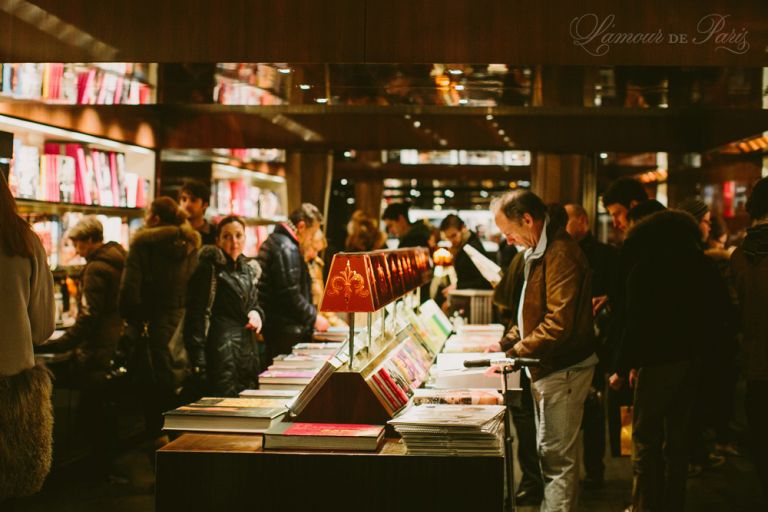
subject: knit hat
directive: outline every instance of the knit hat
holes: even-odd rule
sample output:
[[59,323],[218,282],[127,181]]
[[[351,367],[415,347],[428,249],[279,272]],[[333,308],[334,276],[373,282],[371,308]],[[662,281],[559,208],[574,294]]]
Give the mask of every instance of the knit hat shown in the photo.
[[710,210],[706,203],[694,198],[688,198],[683,201],[679,204],[677,209],[690,213],[699,223],[706,213],[710,211]]

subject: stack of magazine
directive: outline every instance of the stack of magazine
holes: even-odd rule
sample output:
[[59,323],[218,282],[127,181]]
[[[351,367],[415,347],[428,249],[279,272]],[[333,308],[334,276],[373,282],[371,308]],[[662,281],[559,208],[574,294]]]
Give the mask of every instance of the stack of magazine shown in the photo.
[[457,456],[503,456],[503,415],[506,408],[496,405],[456,405],[432,404],[411,407],[389,422],[401,436],[409,454]]

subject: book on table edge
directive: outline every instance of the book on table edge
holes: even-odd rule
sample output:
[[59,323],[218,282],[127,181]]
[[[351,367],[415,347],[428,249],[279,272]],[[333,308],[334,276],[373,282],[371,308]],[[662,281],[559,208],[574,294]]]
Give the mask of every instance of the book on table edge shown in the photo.
[[243,398],[273,398],[284,399],[287,401],[292,401],[299,394],[300,390],[288,389],[282,390],[274,389],[276,390],[254,389],[247,389],[240,392],[239,396]]
[[377,451],[384,437],[384,427],[380,425],[310,423],[296,423],[282,422],[276,424],[265,432],[263,445],[264,449],[348,450],[357,451]]
[[284,415],[287,409],[284,405],[276,405],[281,399],[249,398],[204,398],[195,402],[164,413],[164,430],[219,432],[248,433],[259,433],[263,432]]

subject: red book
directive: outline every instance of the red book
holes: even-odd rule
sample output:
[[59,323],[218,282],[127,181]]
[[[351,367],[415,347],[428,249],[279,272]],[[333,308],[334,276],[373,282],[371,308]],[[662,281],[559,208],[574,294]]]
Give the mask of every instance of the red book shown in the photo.
[[346,450],[376,451],[383,439],[385,427],[377,425],[350,424],[308,423],[294,423],[285,422],[276,424],[267,430],[264,436],[264,449]]
[[370,382],[370,386],[374,388],[375,393],[380,396],[380,400],[389,414],[393,415],[395,411],[399,409],[399,400],[396,399],[387,388],[386,384],[382,380],[378,375],[374,373],[369,378]]
[[384,382],[388,387],[393,394],[398,397],[398,402],[400,406],[401,406],[407,403],[409,398],[405,392],[397,385],[387,369],[381,368],[378,373]]

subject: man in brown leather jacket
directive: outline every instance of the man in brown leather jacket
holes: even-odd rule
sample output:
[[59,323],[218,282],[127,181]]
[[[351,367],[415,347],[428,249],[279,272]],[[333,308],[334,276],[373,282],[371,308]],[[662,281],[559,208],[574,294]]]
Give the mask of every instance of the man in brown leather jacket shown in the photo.
[[517,329],[499,344],[510,357],[528,357],[541,359],[541,367],[530,369],[537,424],[537,442],[545,488],[541,511],[568,511],[576,509],[579,479],[579,463],[577,453],[577,439],[583,413],[583,406],[589,389],[597,359],[594,340],[589,263],[576,242],[562,229],[556,230],[550,225],[545,206],[541,199],[530,191],[508,193],[493,204],[495,222],[509,243],[526,246],[522,298],[517,313]]

